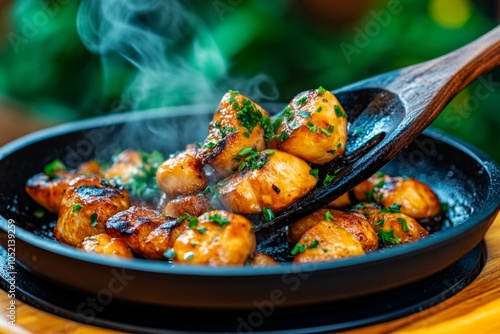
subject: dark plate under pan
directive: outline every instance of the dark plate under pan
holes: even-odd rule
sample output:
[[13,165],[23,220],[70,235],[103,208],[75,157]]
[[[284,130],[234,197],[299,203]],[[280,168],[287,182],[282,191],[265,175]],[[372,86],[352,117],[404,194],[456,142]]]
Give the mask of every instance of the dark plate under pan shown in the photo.
[[47,237],[47,225],[53,217],[46,215],[41,221],[33,216],[39,208],[24,192],[24,184],[30,176],[41,171],[46,164],[58,158],[73,167],[82,162],[95,157],[108,160],[115,150],[129,147],[147,150],[158,149],[165,153],[171,153],[182,148],[187,142],[203,141],[214,106],[190,106],[146,112],[115,115],[64,125],[32,134],[0,148],[0,242],[7,249],[9,221],[15,222],[15,259],[23,268],[40,277],[95,296],[110,294],[115,298],[127,301],[166,306],[212,308],[250,308],[261,301],[269,301],[280,307],[329,302],[385,291],[429,276],[440,271],[459,259],[481,241],[496,215],[500,201],[500,173],[498,167],[483,154],[455,140],[430,131],[422,135],[385,168],[388,173],[415,177],[431,185],[442,201],[449,204],[448,218],[441,229],[428,238],[415,243],[369,254],[365,256],[324,263],[298,265],[286,264],[276,267],[259,268],[243,267],[217,268],[168,264],[158,261],[117,259],[89,254],[61,244]]

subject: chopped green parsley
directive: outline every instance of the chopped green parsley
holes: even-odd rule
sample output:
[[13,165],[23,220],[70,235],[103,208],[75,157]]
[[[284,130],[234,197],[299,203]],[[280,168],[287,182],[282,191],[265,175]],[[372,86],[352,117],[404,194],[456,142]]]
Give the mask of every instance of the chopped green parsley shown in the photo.
[[84,207],[81,204],[77,203],[78,204],[74,204],[72,208],[72,213],[74,213],[82,209]]
[[391,245],[400,244],[402,239],[398,238],[400,237],[394,236],[394,230],[392,229],[388,231],[381,230],[377,231],[377,234],[380,242],[385,245]]
[[347,114],[346,113],[342,111],[341,107],[338,105],[334,105],[334,110],[337,116],[340,117],[348,118]]
[[273,210],[272,212],[271,208],[266,206],[266,207],[263,208],[263,215],[264,219],[268,222],[274,219],[275,216]]
[[90,224],[93,228],[94,227],[98,224],[97,223],[98,214],[94,212],[90,215]]

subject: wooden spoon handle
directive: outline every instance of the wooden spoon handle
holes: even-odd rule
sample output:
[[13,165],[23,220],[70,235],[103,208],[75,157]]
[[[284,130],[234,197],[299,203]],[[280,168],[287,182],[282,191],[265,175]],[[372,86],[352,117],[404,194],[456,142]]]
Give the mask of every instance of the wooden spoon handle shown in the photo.
[[450,100],[475,79],[500,65],[500,25],[496,28],[474,41],[455,51],[443,56],[426,62],[401,69],[398,74],[385,88],[396,93],[406,105],[408,113],[425,113],[425,117],[433,119],[438,115]]

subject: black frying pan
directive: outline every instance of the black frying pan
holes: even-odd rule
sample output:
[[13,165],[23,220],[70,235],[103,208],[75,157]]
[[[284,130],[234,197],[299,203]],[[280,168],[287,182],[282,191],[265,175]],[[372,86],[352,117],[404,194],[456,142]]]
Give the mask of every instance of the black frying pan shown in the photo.
[[[30,176],[41,171],[46,164],[58,158],[73,167],[91,158],[109,159],[116,149],[139,148],[146,150],[158,149],[167,154],[183,148],[186,143],[203,140],[214,106],[199,105],[108,116],[59,126],[24,137],[0,149],[0,242],[6,248],[7,240],[8,220],[12,219],[16,225],[16,259],[24,268],[41,277],[102,298],[110,294],[115,298],[139,303],[209,308],[226,308],[230,307],[253,308],[257,302],[268,301],[280,307],[334,301],[386,290],[429,276],[445,268],[465,254],[481,241],[497,213],[500,201],[500,172],[495,163],[481,153],[455,140],[434,132],[429,131],[422,135],[384,169],[390,174],[413,176],[431,185],[443,202],[449,203],[450,209],[441,229],[426,239],[412,244],[372,253],[365,256],[326,263],[300,265],[284,264],[278,267],[259,268],[245,267],[221,268],[173,265],[158,261],[118,259],[89,254],[51,240],[49,224],[56,217],[47,215],[41,219],[34,218],[34,212],[40,208],[24,193],[24,184]],[[349,114],[359,113],[373,97],[369,96],[346,102],[349,96],[338,94],[339,99]],[[267,109],[276,111],[281,106],[271,105]]]

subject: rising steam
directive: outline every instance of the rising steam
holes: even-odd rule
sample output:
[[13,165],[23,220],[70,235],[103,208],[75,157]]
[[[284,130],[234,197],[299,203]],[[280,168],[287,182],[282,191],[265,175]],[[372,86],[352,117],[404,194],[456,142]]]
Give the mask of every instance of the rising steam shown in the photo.
[[101,56],[104,74],[104,86],[108,89],[113,86],[111,74],[117,62],[124,61],[129,65],[133,74],[130,78],[124,77],[128,82],[120,100],[109,108],[117,110],[143,109],[153,107],[201,103],[216,103],[227,89],[238,89],[257,101],[263,97],[262,87],[266,86],[266,99],[278,99],[278,93],[273,82],[263,74],[257,75],[252,81],[227,77],[228,68],[227,63],[201,19],[185,8],[179,1],[149,0],[105,0],[99,1],[83,0],[77,17],[77,28],[82,41],[89,50]]

